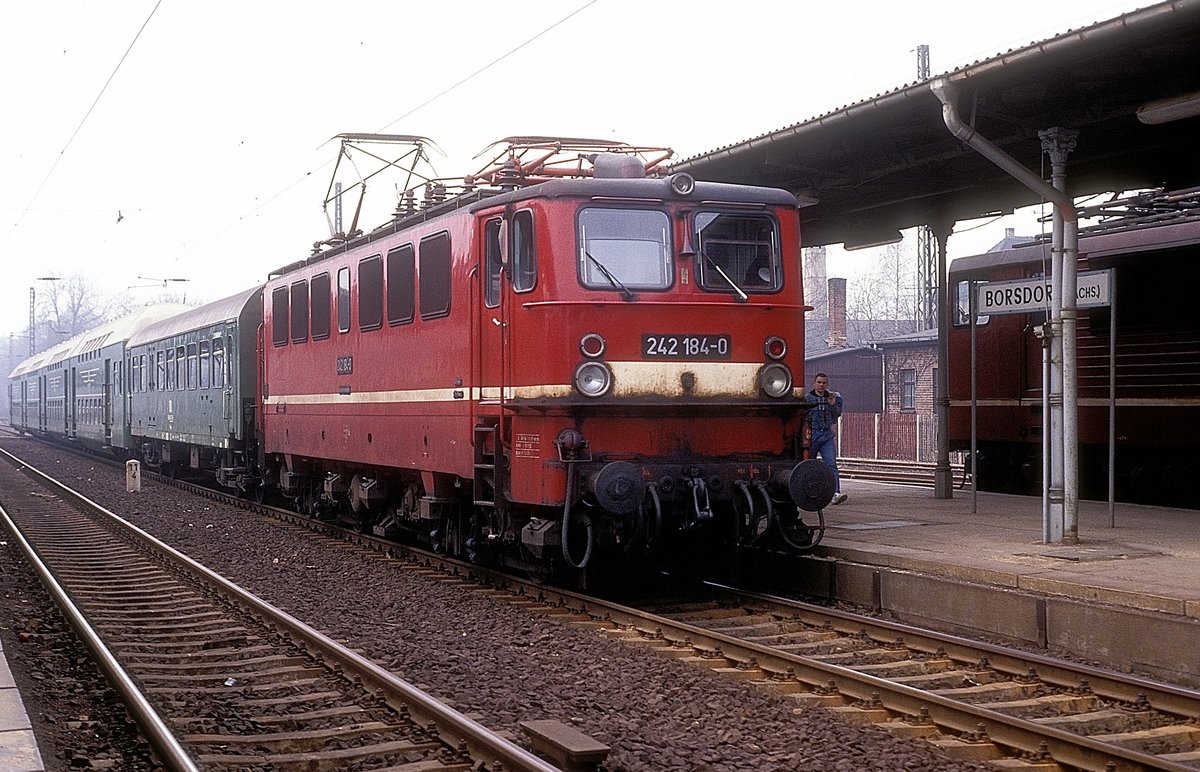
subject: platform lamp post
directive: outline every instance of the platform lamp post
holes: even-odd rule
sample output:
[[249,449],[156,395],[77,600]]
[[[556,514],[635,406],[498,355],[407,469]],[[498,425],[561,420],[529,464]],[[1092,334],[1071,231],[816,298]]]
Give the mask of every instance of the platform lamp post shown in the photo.
[[[35,316],[36,294],[35,290],[36,284],[30,286],[29,295],[29,355],[32,356],[36,353]],[[45,276],[43,277],[36,277],[33,281],[58,281],[62,277]]]

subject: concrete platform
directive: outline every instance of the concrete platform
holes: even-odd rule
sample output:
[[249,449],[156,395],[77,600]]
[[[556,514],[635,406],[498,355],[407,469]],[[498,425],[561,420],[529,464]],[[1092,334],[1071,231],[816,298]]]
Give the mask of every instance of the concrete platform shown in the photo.
[[804,581],[834,598],[877,608],[903,621],[966,634],[990,633],[1021,642],[1083,653],[1113,669],[1133,665],[1164,679],[1200,688],[1200,657],[1195,653],[1200,631],[1200,510],[1181,510],[1117,503],[1112,527],[1107,502],[1081,502],[1077,544],[1044,544],[1041,499],[979,492],[974,513],[970,490],[956,490],[952,499],[935,499],[930,490],[847,479],[842,486],[849,500],[825,510],[827,533],[807,566]]
[[0,643],[0,770],[7,772],[42,772],[44,767],[28,716],[5,657],[2,643]]

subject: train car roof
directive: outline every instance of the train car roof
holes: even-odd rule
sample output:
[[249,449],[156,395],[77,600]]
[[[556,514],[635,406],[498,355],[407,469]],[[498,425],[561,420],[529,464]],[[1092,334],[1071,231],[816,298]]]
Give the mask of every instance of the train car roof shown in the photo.
[[[1144,224],[1096,233],[1081,233],[1079,241],[1079,253],[1096,258],[1119,254],[1130,254],[1149,251],[1156,251],[1192,245],[1200,243],[1200,218],[1189,218],[1171,222]],[[1045,260],[1048,266],[1051,256],[1051,245],[1049,241],[1036,241],[1014,248],[954,259],[950,265],[950,273],[965,272],[1007,265],[1016,265]]]
[[132,313],[90,329],[20,362],[10,373],[9,378],[19,377],[68,359],[98,350],[113,343],[126,342],[141,329],[188,308],[180,304],[156,304],[143,307]]
[[179,313],[147,326],[129,338],[128,345],[133,346],[164,339],[179,334],[208,327],[238,318],[247,306],[256,299],[261,291],[261,286],[256,286],[225,298]]

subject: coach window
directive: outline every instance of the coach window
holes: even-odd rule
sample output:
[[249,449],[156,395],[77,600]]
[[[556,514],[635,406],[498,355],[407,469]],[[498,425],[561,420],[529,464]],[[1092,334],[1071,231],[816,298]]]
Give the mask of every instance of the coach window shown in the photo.
[[424,239],[420,242],[418,258],[418,276],[420,313],[422,319],[430,319],[448,315],[451,301],[451,246],[449,233],[443,232]]
[[139,356],[139,360],[141,371],[141,379],[140,390],[144,392],[147,390],[147,383],[148,373],[146,365],[146,357],[144,354]]
[[338,328],[340,333],[347,333],[350,329],[351,312],[350,305],[350,267],[344,267],[338,270],[337,283],[337,298]]
[[[973,287],[977,288],[980,284],[970,281],[960,281],[955,284],[955,299],[953,324],[960,327],[970,325],[970,294]],[[976,321],[976,326],[982,326],[987,324],[989,320],[989,315],[978,315]]]
[[490,308],[497,307],[500,301],[502,264],[501,238],[502,228],[500,219],[496,218],[488,221],[485,225],[484,233],[485,279],[484,296],[485,306]]
[[154,357],[153,353],[146,354],[147,384],[148,391],[153,391],[157,390],[156,371],[154,367]]
[[311,317],[311,335],[313,340],[327,339],[330,334],[330,278],[328,272],[318,274],[311,279],[311,297],[310,301]]
[[137,393],[141,391],[140,387],[141,369],[140,361],[138,356],[132,356],[131,361],[133,393]]
[[224,388],[225,384],[225,357],[224,342],[222,337],[216,336],[212,342],[212,382],[213,388]]
[[291,327],[290,336],[292,343],[302,343],[308,340],[309,306],[308,286],[306,281],[301,280],[290,285],[290,321]]
[[185,353],[185,346],[178,346],[175,350],[175,363],[176,369],[175,380],[177,390],[184,391],[187,387],[187,373]]
[[198,384],[200,389],[205,389],[209,388],[211,367],[210,358],[210,344],[208,340],[203,340],[198,343],[199,349],[199,365],[198,374],[199,382]]
[[533,223],[533,213],[527,209],[516,213],[512,220],[511,268],[514,291],[521,292],[532,290],[536,283],[536,274],[537,270]]
[[359,330],[366,331],[379,329],[382,325],[383,301],[383,268],[381,256],[375,255],[359,262],[358,271],[358,292]]
[[672,280],[670,220],[662,211],[590,207],[579,211],[579,249],[578,262],[580,278],[584,287],[601,290],[614,290],[626,293],[633,289],[656,290],[668,289]]
[[164,361],[164,352],[160,350],[154,354],[156,365],[156,381],[158,390],[164,390],[168,388],[166,381],[166,369]]
[[271,299],[272,309],[271,323],[272,327],[272,341],[275,346],[284,346],[288,343],[289,307],[289,288],[285,286],[274,288]]
[[175,376],[174,353],[174,349],[167,349],[165,353],[166,371],[166,390],[171,391],[175,390],[176,386]]
[[186,349],[186,366],[187,388],[192,391],[197,388],[198,360],[198,349],[196,343],[188,343]]
[[413,246],[408,244],[390,250],[387,255],[386,278],[387,316],[389,325],[397,325],[412,322],[414,317],[415,297],[415,259]]
[[699,254],[696,259],[700,285],[707,290],[726,292],[740,290],[747,293],[774,293],[782,288],[782,274],[779,254],[777,229],[773,218],[764,215],[730,214],[700,212],[695,217],[695,237]]

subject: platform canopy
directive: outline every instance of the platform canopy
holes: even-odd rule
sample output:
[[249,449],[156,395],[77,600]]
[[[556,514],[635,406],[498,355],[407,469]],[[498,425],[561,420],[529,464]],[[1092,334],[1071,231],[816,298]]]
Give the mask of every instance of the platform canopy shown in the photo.
[[[1050,163],[1044,165],[1038,131],[1058,126],[1081,132],[1067,167],[1068,190],[1072,195],[1156,187],[1176,189],[1200,185],[1200,0],[1179,0],[1157,4],[944,73],[960,90],[958,110],[977,132],[1037,174]],[[811,203],[801,209],[804,246],[845,243],[849,246],[882,242],[902,228],[977,218],[1039,203],[1037,195],[950,134],[942,118],[942,105],[924,80],[770,133],[684,159],[672,167],[701,179],[782,187]]]

